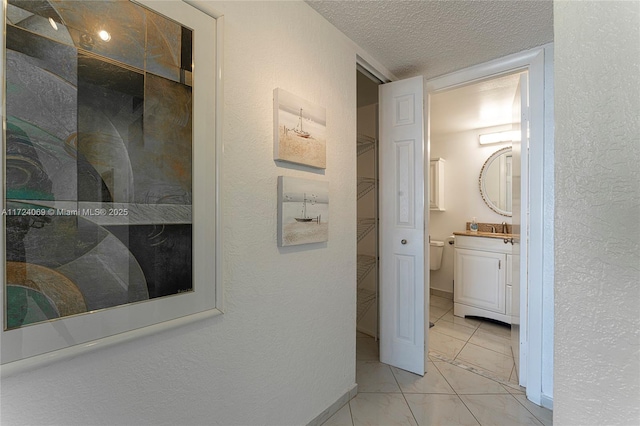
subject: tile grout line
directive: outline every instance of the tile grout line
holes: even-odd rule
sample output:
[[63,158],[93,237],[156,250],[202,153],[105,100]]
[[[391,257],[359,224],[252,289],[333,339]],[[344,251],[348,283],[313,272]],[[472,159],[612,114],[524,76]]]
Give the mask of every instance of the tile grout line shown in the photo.
[[[509,355],[495,350],[475,343],[467,342],[468,343],[472,345],[477,346],[484,349],[500,355],[502,355],[506,357],[508,357],[510,356]],[[513,360],[513,356],[510,357]],[[449,337],[451,337],[450,335]]]
[[[541,426],[544,426],[543,422],[540,420],[539,420],[537,416],[533,413],[516,398],[515,395],[509,393],[517,403],[521,406],[534,417],[534,419],[539,422]],[[526,394],[525,397],[526,399]]]
[[[512,394],[512,395],[517,402],[523,407],[539,422],[544,426],[544,422],[534,413],[519,400],[516,396]],[[525,399],[528,401],[527,397],[526,399],[526,394],[524,394]],[[545,407],[540,407],[543,408]]]
[[390,369],[396,383],[397,384],[401,394],[410,412],[417,426],[419,424],[411,407],[407,400],[404,392],[391,366],[389,366]]
[[433,363],[435,367],[442,376],[447,383],[451,388],[455,394],[469,412],[474,418],[477,421],[478,425],[482,426],[480,422],[473,412],[472,412],[458,393],[445,376],[439,369],[436,364],[437,363]]
[[[506,389],[505,385],[499,381],[495,380],[492,378],[477,374],[482,377],[485,377],[486,379],[491,380],[504,388],[507,392],[507,394],[500,394],[496,393],[495,395],[509,395],[513,397],[517,401],[519,405],[526,409],[538,422],[544,425],[544,423],[530,410],[513,394]],[[480,424],[479,420],[475,416],[463,400],[460,395],[453,387],[439,369],[437,363],[433,362],[434,366],[440,373],[461,401],[469,411],[476,420]],[[493,393],[476,393],[470,395],[488,395]],[[474,335],[476,331],[480,329],[479,325],[469,339]],[[463,347],[458,354],[463,350],[466,345],[467,341]],[[476,374],[475,372],[469,370],[465,370]],[[451,365],[456,365],[446,362]],[[492,349],[486,348],[484,348],[490,350]],[[455,358],[457,360],[457,354]],[[483,346],[477,345],[481,347]],[[499,352],[493,351],[497,353]],[[448,336],[451,337],[453,336]],[[442,361],[445,362],[447,361]],[[525,396],[526,398],[526,393]]]
[[[458,353],[453,357],[453,361],[462,362],[458,361],[458,357],[463,351],[465,347],[469,344],[480,347],[482,348],[501,355],[508,356],[502,353],[478,344],[470,343],[471,338],[473,337],[485,322],[481,320],[479,325],[475,329],[474,331],[465,342],[465,343]],[[502,337],[486,330],[483,330],[484,333],[487,333],[497,337]],[[447,335],[446,333],[440,333],[446,335],[449,337],[456,339],[454,336]],[[499,374],[499,373],[488,370],[491,374]],[[515,362],[513,358],[513,353],[511,359],[515,365]],[[468,363],[474,365],[473,363],[466,361],[462,361]],[[456,340],[463,341],[462,339],[458,339]],[[507,383],[509,380],[507,378]],[[480,368],[479,366],[476,367]]]
[[[488,374],[495,374],[475,366],[472,363],[469,370],[469,364],[465,369],[464,364],[468,363],[457,360],[460,353],[466,347],[473,336],[477,334],[477,330],[480,330],[482,323],[474,328],[474,332],[465,340],[457,339],[452,336],[447,336],[465,343],[463,347],[454,358],[454,360],[445,359],[435,355],[439,362],[446,362],[451,365],[459,367],[499,384],[507,393],[485,393],[459,394],[438,368],[437,362],[429,360],[426,362],[432,362],[435,370],[441,374],[451,389],[478,423],[480,423],[467,404],[463,401],[462,396],[471,395],[511,395],[518,403],[518,405],[525,409],[540,425],[544,425],[546,421],[540,420],[546,418],[546,416],[539,417],[519,399],[520,393],[514,394],[509,390],[516,391],[514,384],[501,378],[492,377],[473,370],[478,368]],[[417,425],[417,419],[406,397],[407,394],[413,394],[410,392],[405,392],[400,385],[396,375],[391,366],[387,366],[391,371],[395,381],[406,405],[409,409]],[[350,412],[351,424],[355,426],[352,409],[349,401],[349,408]],[[480,345],[475,345],[498,354],[506,355],[494,350]],[[502,337],[487,330],[482,329],[483,332],[497,337]],[[372,392],[380,394],[393,394],[396,392]],[[372,359],[370,360],[360,360],[366,362],[377,362]],[[438,321],[443,319],[441,316]],[[417,394],[423,394],[418,391]],[[444,395],[451,395],[446,393]]]
[[[436,361],[427,360],[432,363],[435,371],[441,374],[445,381],[464,406],[479,424],[481,424],[476,416],[462,398],[462,396],[475,395],[510,395],[518,402],[517,406],[524,408],[535,420],[541,426],[546,424],[545,416],[538,416],[522,402],[519,398],[521,394],[517,394],[511,393],[510,389],[516,391],[512,383],[506,382],[502,379],[487,376],[477,371],[472,370],[459,365],[460,361],[450,361],[443,359],[439,359],[440,362],[446,362],[451,365],[459,367],[492,381],[501,386],[507,393],[492,392],[486,393],[480,392],[476,393],[462,394],[458,393],[440,370]],[[415,414],[406,397],[407,394],[414,394],[411,392],[405,392],[400,385],[399,380],[392,367],[387,365],[391,372],[406,405],[409,409],[417,425],[418,423]],[[350,418],[352,426],[356,426],[353,416],[352,408],[349,401]],[[452,395],[448,393],[426,393],[416,392],[416,394],[425,395],[433,394]],[[380,394],[397,394],[394,392],[370,392]],[[366,362],[375,362],[375,360],[362,360]]]
[[504,386],[510,383],[498,374],[487,369],[476,365],[470,362],[462,360],[453,360],[443,359],[442,362],[446,362],[450,364],[464,369],[473,373],[489,379],[499,383]]

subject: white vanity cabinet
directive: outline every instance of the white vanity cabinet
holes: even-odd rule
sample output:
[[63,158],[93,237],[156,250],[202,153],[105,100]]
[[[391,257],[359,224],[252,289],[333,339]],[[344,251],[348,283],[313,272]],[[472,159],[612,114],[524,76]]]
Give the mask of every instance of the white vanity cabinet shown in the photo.
[[511,244],[504,244],[504,239],[478,236],[456,235],[454,265],[454,316],[476,316],[498,320],[510,324],[511,320]]

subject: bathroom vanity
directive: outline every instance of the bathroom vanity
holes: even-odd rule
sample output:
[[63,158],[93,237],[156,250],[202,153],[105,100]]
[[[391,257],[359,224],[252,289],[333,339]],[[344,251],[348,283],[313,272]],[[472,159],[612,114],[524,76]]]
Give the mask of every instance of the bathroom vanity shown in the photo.
[[455,237],[454,276],[454,315],[462,317],[467,316],[475,316],[488,318],[511,324],[512,274],[512,265],[513,257],[511,253],[512,245],[509,241],[513,236],[509,234],[478,232],[473,233],[468,232],[454,232]]

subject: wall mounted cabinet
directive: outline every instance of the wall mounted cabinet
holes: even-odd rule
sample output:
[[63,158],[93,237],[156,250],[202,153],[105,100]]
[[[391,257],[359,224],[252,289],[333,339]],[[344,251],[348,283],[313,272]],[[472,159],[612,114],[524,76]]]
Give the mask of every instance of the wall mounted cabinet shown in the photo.
[[430,210],[441,211],[445,211],[444,188],[444,170],[445,160],[442,158],[435,158],[430,161],[429,188],[429,194]]

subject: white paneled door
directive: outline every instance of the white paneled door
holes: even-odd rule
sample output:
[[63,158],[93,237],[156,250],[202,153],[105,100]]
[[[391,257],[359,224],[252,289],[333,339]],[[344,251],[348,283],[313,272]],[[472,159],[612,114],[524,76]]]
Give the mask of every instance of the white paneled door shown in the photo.
[[420,375],[425,374],[425,324],[428,306],[425,302],[425,291],[428,287],[425,282],[425,218],[424,214],[425,186],[424,166],[425,162],[423,106],[423,76],[379,85],[380,192],[379,196],[380,227],[380,361]]

